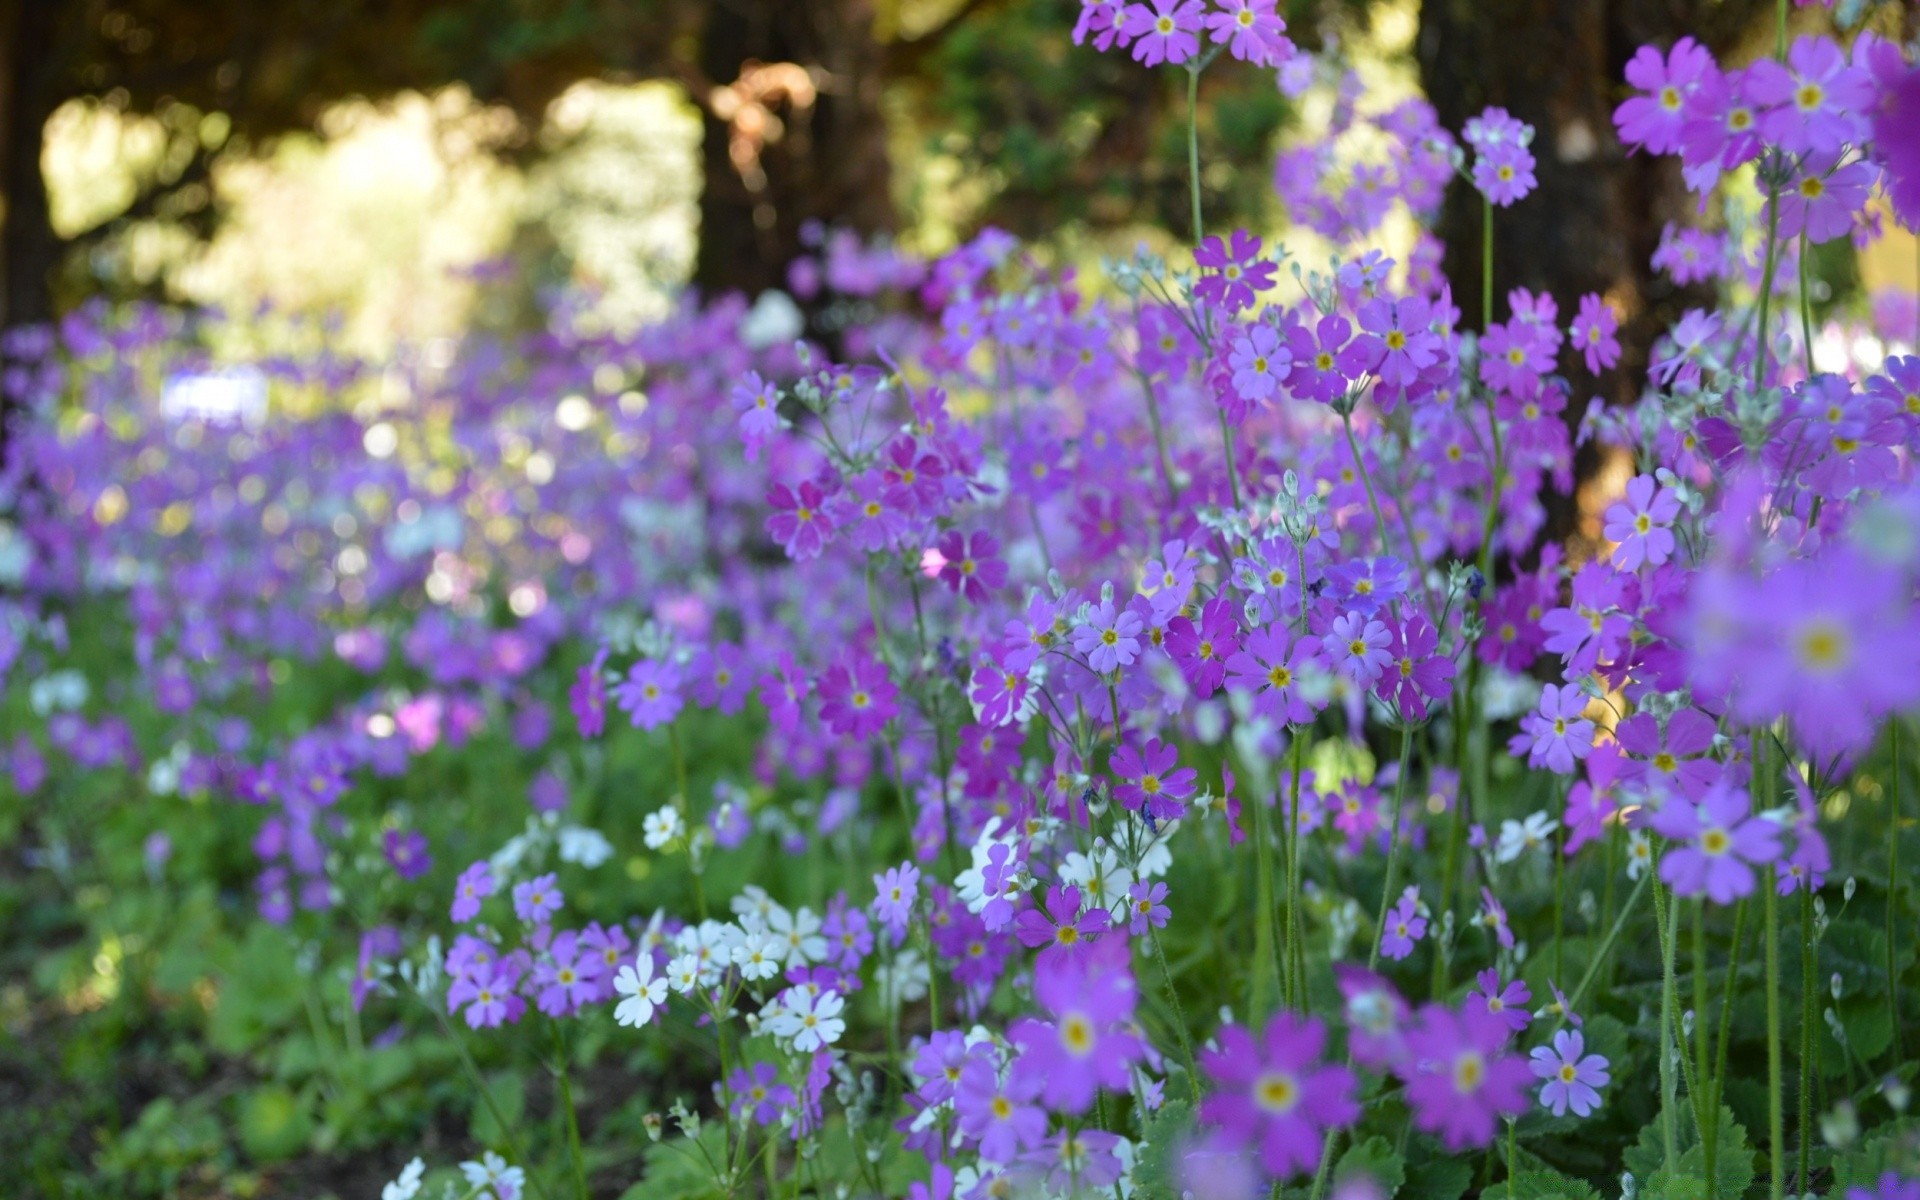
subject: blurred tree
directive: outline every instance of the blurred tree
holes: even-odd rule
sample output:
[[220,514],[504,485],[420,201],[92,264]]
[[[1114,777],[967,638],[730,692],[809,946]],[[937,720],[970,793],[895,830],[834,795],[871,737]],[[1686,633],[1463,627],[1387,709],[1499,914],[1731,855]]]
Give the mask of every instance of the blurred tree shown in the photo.
[[[1636,396],[1655,338],[1690,305],[1707,303],[1707,292],[1676,288],[1649,265],[1666,222],[1683,220],[1695,207],[1673,158],[1627,153],[1615,135],[1611,113],[1631,91],[1623,80],[1626,63],[1642,43],[1666,47],[1689,34],[1720,56],[1756,32],[1756,17],[1774,7],[1763,0],[1422,0],[1417,51],[1424,86],[1444,125],[1455,130],[1489,105],[1501,106],[1536,128],[1537,193],[1495,214],[1493,319],[1505,320],[1505,293],[1516,286],[1551,294],[1566,317],[1584,292],[1600,293],[1622,309],[1622,360],[1602,383],[1602,399],[1622,403]],[[1438,231],[1446,244],[1445,269],[1468,325],[1478,326],[1481,309],[1482,201],[1458,182],[1449,193]],[[1572,535],[1577,516],[1571,496],[1550,499],[1548,540]],[[1584,478],[1595,468],[1589,448],[1579,474]]]

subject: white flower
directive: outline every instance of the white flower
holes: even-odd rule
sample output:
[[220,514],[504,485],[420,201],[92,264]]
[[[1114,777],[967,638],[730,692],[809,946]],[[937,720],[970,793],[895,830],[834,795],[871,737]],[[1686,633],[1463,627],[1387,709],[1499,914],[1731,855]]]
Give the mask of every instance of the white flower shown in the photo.
[[1629,830],[1627,872],[1630,879],[1637,880],[1648,870],[1652,862],[1652,847],[1650,841],[1643,830]]
[[412,1200],[419,1193],[425,1166],[422,1159],[417,1156],[407,1163],[397,1178],[383,1187],[380,1200]]
[[697,954],[685,953],[668,962],[667,979],[672,990],[684,995],[691,994],[700,984],[701,962]]
[[795,1052],[809,1053],[824,1046],[836,1043],[844,1032],[845,1024],[839,1015],[844,1007],[844,1000],[837,992],[826,991],[816,997],[809,994],[803,989],[790,989],[778,1015],[768,1021],[767,1025],[776,1036],[789,1041]]
[[459,1167],[471,1188],[490,1187],[501,1200],[517,1200],[525,1181],[524,1171],[516,1166],[508,1166],[503,1158],[491,1151],[486,1151],[479,1162],[468,1161],[460,1163]]
[[1536,812],[1529,815],[1523,823],[1509,819],[1503,822],[1495,853],[1496,862],[1511,863],[1523,855],[1545,846],[1558,826],[1558,822],[1543,812]]
[[883,1005],[890,1011],[897,1009],[904,1002],[915,1002],[927,996],[930,974],[928,965],[918,952],[910,947],[897,951],[890,965],[884,964],[876,971],[876,982]]
[[684,824],[677,809],[670,805],[664,806],[647,816],[643,822],[644,840],[648,849],[659,850],[681,836],[684,831]]
[[828,955],[827,939],[820,933],[822,922],[809,908],[803,907],[792,913],[776,907],[769,918],[769,929],[785,944],[787,963],[810,963],[822,961]]
[[755,932],[746,934],[732,949],[732,960],[746,980],[758,981],[776,977],[786,956],[788,948],[784,940],[772,934]]
[[654,975],[654,966],[651,952],[643,951],[637,957],[635,964],[622,967],[615,979],[615,990],[625,998],[617,1005],[614,1015],[617,1023],[624,1026],[639,1027],[650,1022],[657,1008],[664,1007],[668,989],[668,978]]
[[569,826],[561,829],[559,833],[559,856],[563,862],[573,863],[591,869],[601,866],[613,856],[614,848],[610,841],[597,830],[585,827]]
[[1111,908],[1125,897],[1134,880],[1131,872],[1124,867],[1115,851],[1109,847],[1097,847],[1095,857],[1076,852],[1069,854],[1059,872],[1061,880],[1081,888],[1085,904],[1091,907]]
[[745,917],[752,913],[764,925],[774,908],[779,907],[763,887],[753,884],[749,884],[730,900],[730,909],[736,916]]

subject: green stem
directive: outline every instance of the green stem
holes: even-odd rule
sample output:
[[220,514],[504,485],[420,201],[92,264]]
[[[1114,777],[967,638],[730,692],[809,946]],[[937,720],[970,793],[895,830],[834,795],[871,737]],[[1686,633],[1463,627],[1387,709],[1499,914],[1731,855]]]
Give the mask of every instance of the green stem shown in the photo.
[[1494,208],[1490,198],[1483,198],[1482,263],[1482,334],[1493,322],[1493,269],[1494,247],[1493,239],[1494,221]]
[[1803,229],[1799,242],[1798,281],[1799,305],[1802,327],[1807,378],[1811,379],[1815,373],[1813,346],[1812,316],[1808,274],[1810,257],[1808,236]]
[[1812,1066],[1815,1045],[1814,1016],[1816,1006],[1814,974],[1813,894],[1810,874],[1803,876],[1800,884],[1802,985],[1801,992],[1801,1035],[1798,1106],[1799,1191],[1805,1192],[1809,1182],[1812,1123]]
[[1197,94],[1199,70],[1191,65],[1188,69],[1187,106],[1188,157],[1193,241],[1196,248],[1203,240],[1203,224],[1200,180],[1199,175],[1199,150],[1197,126]]
[[1166,991],[1175,1017],[1176,1029],[1188,1075],[1188,1084],[1191,1097],[1195,1104],[1199,1102],[1197,1069],[1186,1017],[1171,972],[1171,968],[1156,927],[1149,923],[1150,939],[1156,956],[1160,961]]
[[1705,1151],[1706,1179],[1715,1180],[1715,1144],[1710,1135],[1714,1124],[1709,1114],[1709,1083],[1710,1046],[1707,1005],[1708,992],[1706,975],[1707,959],[1705,924],[1705,898],[1698,898],[1693,903],[1692,937],[1695,1062],[1693,1101]]
[[1892,1048],[1895,1061],[1902,1061],[1900,1009],[1898,998],[1896,935],[1901,876],[1899,862],[1902,780],[1900,722],[1897,716],[1889,725],[1892,747],[1892,783],[1889,801],[1888,838],[1888,894],[1886,898],[1885,920],[1887,993],[1890,1027],[1894,1032]]
[[[1570,1011],[1577,1011],[1586,994],[1601,972],[1603,963],[1609,961],[1612,950],[1629,918],[1635,910],[1639,898],[1648,888],[1652,880],[1652,874],[1650,870],[1637,883],[1605,937],[1596,955],[1575,991],[1568,998],[1567,1006]],[[1562,1025],[1566,1022],[1566,1014],[1562,1015]]]
[[1782,1087],[1783,1070],[1779,1002],[1780,973],[1779,954],[1779,935],[1776,888],[1762,887],[1765,934],[1766,1001],[1768,1044],[1770,1191],[1771,1200],[1784,1200],[1786,1171],[1784,1159],[1785,1144]]
[[1743,897],[1736,903],[1733,928],[1727,962],[1727,971],[1723,992],[1716,1052],[1709,1103],[1708,1156],[1708,1179],[1715,1178],[1712,1165],[1717,1144],[1721,1103],[1724,1092],[1731,1028],[1731,1020],[1737,988],[1738,970],[1742,948],[1747,902]]
[[675,798],[685,830],[689,860],[690,873],[698,915],[703,922],[707,917],[708,911],[703,882],[703,872],[695,851],[694,842],[697,829],[691,807],[687,770],[676,718],[668,723],[669,743],[675,771],[677,792]]
[[1261,1022],[1272,1012],[1268,984],[1277,979],[1285,993],[1285,981],[1280,976],[1276,949],[1275,918],[1276,902],[1272,868],[1273,846],[1270,806],[1260,796],[1250,796],[1248,802],[1253,809],[1254,834],[1252,839],[1256,874],[1256,895],[1259,912],[1255,929],[1256,941],[1249,1009],[1254,1022]]
[[527,1170],[527,1176],[533,1188],[543,1200],[552,1200],[543,1178],[532,1169],[513,1132],[514,1126],[507,1121],[490,1088],[458,1033],[452,1027],[434,1000],[423,995],[421,1001],[433,1014],[444,1035],[453,1046],[460,1061],[501,1133],[513,1161]]
[[558,1021],[551,1023],[556,1058],[555,1073],[565,1116],[568,1145],[578,1200],[588,1200],[590,1194],[588,1186],[576,1107],[570,1082],[570,1060]]
[[1288,926],[1287,948],[1291,964],[1290,974],[1292,1006],[1295,1011],[1304,1013],[1307,1005],[1301,853],[1301,784],[1306,730],[1302,729],[1296,735],[1292,749],[1292,768],[1289,789],[1289,814],[1287,906]]
[[1666,1169],[1670,1174],[1677,1171],[1679,1163],[1675,1112],[1676,1092],[1674,1061],[1676,1013],[1674,977],[1674,944],[1677,934],[1677,904],[1666,902],[1664,889],[1656,884],[1654,891],[1656,925],[1661,931],[1662,982],[1659,1049],[1659,1067],[1662,1102],[1661,1115],[1663,1145]]
[[1381,902],[1378,911],[1368,963],[1369,972],[1377,968],[1380,954],[1381,934],[1384,930],[1396,880],[1405,792],[1410,766],[1413,730],[1412,725],[1402,724],[1401,739],[1393,804],[1393,815]]
[[[1552,966],[1553,978],[1556,985],[1564,981],[1563,960],[1563,930],[1565,899],[1566,871],[1564,846],[1565,834],[1564,820],[1556,827],[1553,847],[1555,892],[1554,896]],[[1564,797],[1560,805],[1564,813]],[[1555,789],[1558,793],[1562,789],[1556,784]]]

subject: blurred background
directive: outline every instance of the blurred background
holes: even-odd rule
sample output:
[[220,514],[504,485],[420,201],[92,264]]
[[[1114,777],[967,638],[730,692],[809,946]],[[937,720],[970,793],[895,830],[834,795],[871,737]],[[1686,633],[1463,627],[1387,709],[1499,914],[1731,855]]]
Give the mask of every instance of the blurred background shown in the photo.
[[[7,0],[0,4],[0,148],[5,197],[0,326],[34,323],[98,297],[327,318],[345,350],[378,355],[398,342],[535,320],[542,289],[578,288],[611,323],[640,321],[689,284],[706,294],[776,287],[816,226],[897,238],[908,250],[934,254],[988,224],[1045,242],[1046,251],[1091,264],[1101,250],[1164,239],[1185,220],[1184,77],[1071,43],[1079,0],[203,0]],[[1288,0],[1290,33],[1307,49],[1340,48],[1371,89],[1389,98],[1424,90],[1450,128],[1492,103],[1539,127],[1542,192],[1501,221],[1502,285],[1609,294],[1645,333],[1671,317],[1672,302],[1647,265],[1664,223],[1688,215],[1676,171],[1620,152],[1609,120],[1634,48],[1691,33],[1722,53],[1765,35],[1762,0]],[[1216,69],[1202,81],[1203,152],[1209,217],[1279,233],[1288,225],[1270,180],[1277,149],[1325,124],[1337,97],[1331,78],[1291,99],[1260,71]],[[1835,287],[1912,285],[1912,244],[1887,241],[1871,264],[1822,263]],[[1460,195],[1440,225],[1456,252],[1477,257],[1477,211]],[[1453,272],[1462,311],[1478,311],[1477,271]]]

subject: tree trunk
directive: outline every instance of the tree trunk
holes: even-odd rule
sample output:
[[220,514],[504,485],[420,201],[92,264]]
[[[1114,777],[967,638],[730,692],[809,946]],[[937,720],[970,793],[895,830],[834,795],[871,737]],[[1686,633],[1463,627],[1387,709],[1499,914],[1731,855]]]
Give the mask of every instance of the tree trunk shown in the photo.
[[698,97],[704,112],[702,166],[704,174],[695,283],[708,296],[736,290],[750,295],[784,285],[787,264],[804,251],[802,229],[811,221],[848,227],[864,235],[893,229],[898,221],[892,200],[886,126],[881,109],[884,49],[873,37],[873,0],[744,0],[709,6],[700,62],[702,73],[717,86],[747,96],[754,67],[791,63],[807,69],[818,94],[809,98],[783,89],[766,94],[766,108],[781,122],[779,134],[757,145],[740,143],[741,122],[723,119],[706,97]]
[[[1443,124],[1456,131],[1488,105],[1501,106],[1536,128],[1537,192],[1495,215],[1493,320],[1508,318],[1504,295],[1515,286],[1551,294],[1567,319],[1583,293],[1600,293],[1622,311],[1622,363],[1598,382],[1599,399],[1608,403],[1630,402],[1638,393],[1653,342],[1687,306],[1709,302],[1706,292],[1676,288],[1649,266],[1666,221],[1683,221],[1693,209],[1674,158],[1627,153],[1615,137],[1611,111],[1628,94],[1624,66],[1642,43],[1666,47],[1689,34],[1719,54],[1751,26],[1754,0],[1422,0],[1418,56],[1425,88]],[[1481,310],[1481,198],[1458,183],[1449,192],[1439,231],[1446,244],[1445,270],[1467,327],[1479,327]],[[1549,496],[1547,538],[1559,540],[1575,532],[1578,515],[1570,497]],[[1577,420],[1586,394],[1577,375],[1569,420]],[[1588,477],[1597,463],[1589,453],[1577,465],[1579,478]]]
[[[8,366],[3,347],[7,330],[52,319],[51,277],[62,247],[51,225],[48,196],[41,166],[44,127],[53,110],[55,43],[60,5],[51,0],[19,0],[0,11],[0,32],[4,32],[4,75],[0,77],[0,185],[4,189],[5,213],[0,229],[0,379]],[[4,466],[14,402],[0,386],[0,466]]]

